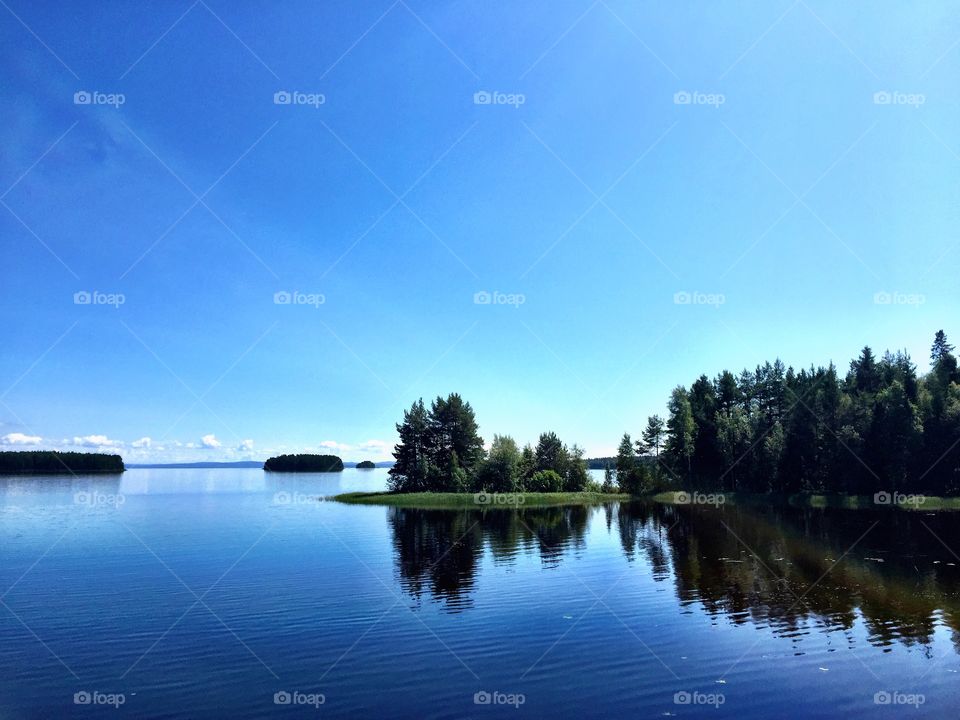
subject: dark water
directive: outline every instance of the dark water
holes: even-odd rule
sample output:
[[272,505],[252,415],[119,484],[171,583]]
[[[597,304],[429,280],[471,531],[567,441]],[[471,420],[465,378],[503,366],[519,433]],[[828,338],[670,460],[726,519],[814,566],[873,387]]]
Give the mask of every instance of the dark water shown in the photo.
[[[118,478],[21,478],[0,481],[0,718],[117,717],[653,717],[764,718],[797,717],[957,717],[960,695],[960,514],[613,504],[604,507],[503,511],[419,511],[320,503],[317,496],[383,486],[384,471],[302,476],[267,475],[258,470],[133,470]],[[75,693],[91,693],[91,704],[75,704]]]

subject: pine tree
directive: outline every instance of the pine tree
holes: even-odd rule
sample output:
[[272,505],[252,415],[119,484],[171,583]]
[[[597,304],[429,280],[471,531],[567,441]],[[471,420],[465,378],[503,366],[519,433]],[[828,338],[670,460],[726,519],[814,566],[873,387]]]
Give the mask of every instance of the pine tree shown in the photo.
[[669,415],[666,425],[667,438],[666,449],[675,463],[685,468],[688,479],[691,473],[691,462],[694,451],[694,439],[696,429],[688,393],[681,385],[672,391],[668,405]]
[[618,448],[616,463],[616,478],[621,492],[636,495],[642,494],[644,488],[644,474],[635,454],[633,443],[629,434],[625,433]]
[[552,470],[562,477],[566,477],[569,467],[569,452],[566,447],[554,432],[545,432],[540,435],[535,452],[536,460],[536,471]]
[[602,486],[602,491],[609,494],[615,492],[616,488],[614,482],[613,472],[609,460],[606,460],[604,467],[604,478]]
[[583,492],[586,488],[589,481],[589,477],[586,460],[584,458],[584,450],[575,444],[569,449],[569,458],[567,472],[565,479],[565,491],[570,492]]
[[457,466],[470,474],[484,457],[483,441],[479,434],[474,412],[470,404],[464,401],[459,394],[453,393],[446,398],[438,397],[432,403],[430,414],[430,425],[437,463],[441,468],[453,470],[451,463],[455,456]]
[[955,347],[947,342],[947,337],[942,329],[936,332],[934,342],[931,349],[931,357],[932,365],[936,366],[944,356],[952,353]]
[[399,492],[414,492],[426,490],[430,477],[436,473],[431,460],[432,449],[431,444],[430,419],[422,399],[412,404],[410,411],[405,411],[403,421],[396,426],[400,441],[394,449],[395,464],[389,471],[389,484],[391,490]]
[[662,417],[656,414],[648,418],[646,427],[642,433],[642,443],[644,450],[643,454],[653,451],[655,459],[659,460],[659,454],[662,443],[664,431],[664,421]]

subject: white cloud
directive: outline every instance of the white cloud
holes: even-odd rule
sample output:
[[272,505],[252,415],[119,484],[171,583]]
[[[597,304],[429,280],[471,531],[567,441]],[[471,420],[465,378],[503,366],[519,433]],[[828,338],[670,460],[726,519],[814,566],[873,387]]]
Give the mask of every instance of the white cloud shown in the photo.
[[390,443],[382,440],[372,439],[360,444],[357,448],[360,452],[367,454],[384,455],[389,454],[392,449]]
[[89,435],[80,437],[75,436],[72,441],[72,445],[84,447],[115,447],[123,444],[119,441],[113,440],[104,435]]
[[0,444],[5,445],[36,445],[42,443],[42,438],[39,436],[33,436],[16,432],[14,433],[10,433],[0,437]]
[[135,448],[143,448],[150,449],[153,445],[151,437],[143,437],[133,442],[132,441],[131,446]]
[[251,438],[242,440],[236,450],[245,451],[253,451],[254,442]]
[[214,434],[209,434],[202,437],[201,440],[203,447],[213,449],[220,448],[222,444],[215,436]]
[[321,448],[338,452],[347,452],[351,450],[351,446],[331,440],[326,440],[319,443]]

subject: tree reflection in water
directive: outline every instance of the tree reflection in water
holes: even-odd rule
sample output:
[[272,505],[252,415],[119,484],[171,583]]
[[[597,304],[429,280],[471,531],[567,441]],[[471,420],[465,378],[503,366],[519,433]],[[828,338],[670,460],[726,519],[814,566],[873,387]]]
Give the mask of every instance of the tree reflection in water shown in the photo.
[[543,570],[555,569],[571,552],[586,556],[591,533],[617,533],[626,562],[645,561],[655,582],[672,581],[681,607],[699,604],[709,614],[738,624],[749,623],[795,639],[819,628],[850,631],[861,616],[872,644],[887,649],[894,643],[929,645],[938,624],[952,628],[954,646],[960,651],[960,567],[950,548],[960,548],[960,525],[951,513],[747,506],[701,507],[638,503],[611,503],[600,508],[564,507],[474,511],[387,509],[401,586],[419,603],[426,599],[440,603],[448,613],[469,610],[483,553],[495,564],[513,563],[519,554],[538,554]]

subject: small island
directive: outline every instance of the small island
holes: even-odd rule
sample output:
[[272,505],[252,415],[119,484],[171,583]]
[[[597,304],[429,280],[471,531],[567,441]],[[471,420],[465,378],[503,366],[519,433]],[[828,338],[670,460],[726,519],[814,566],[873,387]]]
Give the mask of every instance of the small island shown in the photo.
[[356,469],[362,469],[364,470],[373,469],[377,468],[374,462],[368,460],[364,460],[356,464]]
[[331,455],[304,454],[289,454],[269,458],[263,465],[264,471],[273,472],[338,472],[343,471],[344,467],[341,457]]
[[0,474],[24,475],[31,474],[117,474],[125,471],[124,463],[120,455],[96,453],[62,452],[53,451],[0,451]]

